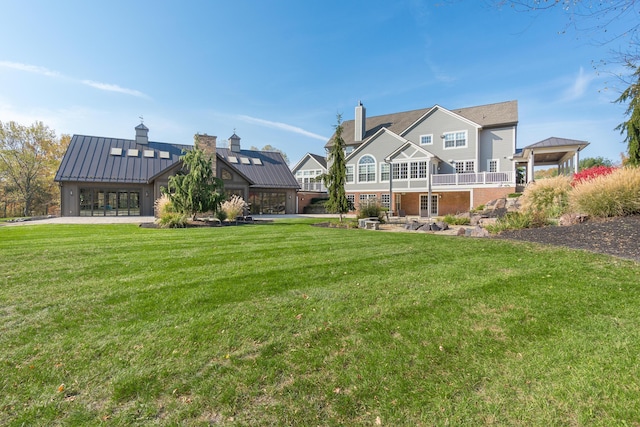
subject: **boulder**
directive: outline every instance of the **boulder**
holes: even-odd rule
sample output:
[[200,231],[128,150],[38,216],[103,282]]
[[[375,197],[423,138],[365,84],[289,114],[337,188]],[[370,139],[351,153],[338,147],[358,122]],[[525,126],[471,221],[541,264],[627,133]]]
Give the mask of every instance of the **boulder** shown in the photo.
[[476,226],[475,228],[471,230],[470,237],[489,237],[489,232],[485,229],[479,226]]
[[443,231],[448,230],[449,228],[449,224],[443,221],[437,221],[435,224]]
[[457,232],[456,235],[459,236],[465,236],[466,234],[466,228],[462,227],[460,227]]
[[558,225],[563,226],[568,226],[573,225],[584,222],[588,219],[588,215],[584,214],[567,213],[561,216],[558,221]]

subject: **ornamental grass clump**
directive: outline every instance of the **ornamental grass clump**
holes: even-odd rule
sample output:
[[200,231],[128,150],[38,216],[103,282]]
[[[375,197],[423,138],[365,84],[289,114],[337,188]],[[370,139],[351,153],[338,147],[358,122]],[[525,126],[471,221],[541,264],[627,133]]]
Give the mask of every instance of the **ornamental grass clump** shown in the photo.
[[608,174],[597,176],[576,185],[571,193],[570,202],[573,211],[587,214],[594,217],[608,217],[640,214],[640,168],[627,167],[617,169]]
[[569,204],[569,194],[572,188],[570,178],[563,176],[557,176],[557,177],[542,179],[528,185],[523,194],[521,199],[522,213],[531,213],[537,220],[542,219],[558,218],[567,211]]
[[234,195],[228,200],[227,200],[221,204],[220,210],[224,212],[227,219],[231,220],[235,220],[239,216],[241,216],[244,211],[246,207],[246,203],[243,198],[236,195]]
[[156,218],[156,224],[163,228],[182,228],[186,227],[188,220],[187,215],[176,211],[169,195],[164,194],[154,202],[154,210]]

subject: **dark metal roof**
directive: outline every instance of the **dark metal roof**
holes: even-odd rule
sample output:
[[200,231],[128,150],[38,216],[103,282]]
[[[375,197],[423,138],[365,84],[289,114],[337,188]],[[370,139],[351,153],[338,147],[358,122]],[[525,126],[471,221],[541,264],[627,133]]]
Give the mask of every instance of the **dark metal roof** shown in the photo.
[[[149,183],[155,177],[178,163],[183,150],[190,150],[193,146],[153,142],[146,144],[138,144],[132,140],[79,135],[74,135],[71,141],[55,177],[56,182],[69,181],[125,183]],[[121,155],[111,155],[111,148],[121,149]],[[144,157],[144,150],[153,151],[153,157]],[[132,156],[127,152],[131,149],[138,150],[137,156]],[[160,152],[164,152],[168,158],[161,158]]]
[[[448,110],[484,127],[492,127],[517,124],[518,120],[517,101],[513,100],[499,103]],[[365,140],[373,135],[383,127],[399,135],[436,106],[427,108],[378,116],[366,117],[366,132],[363,138]],[[346,145],[360,145],[363,141],[354,141],[354,132],[355,120],[350,120],[342,123],[343,129],[342,137]],[[324,147],[330,147],[333,143],[333,136]]]
[[326,169],[327,167],[327,161],[325,157],[315,154],[309,153],[309,155],[317,161],[322,167]]
[[566,138],[551,137],[546,139],[530,145],[523,148],[526,149],[532,149],[546,147],[573,146],[584,147],[589,146],[589,142],[581,140],[568,139]]
[[[242,150],[239,152],[234,152],[227,148],[217,148],[216,151],[218,156],[225,160],[227,164],[238,172],[250,181],[251,187],[270,188],[299,188],[299,184],[289,169],[284,159],[280,153],[267,151]],[[230,159],[235,157],[235,162]],[[254,159],[258,160],[257,165]]]

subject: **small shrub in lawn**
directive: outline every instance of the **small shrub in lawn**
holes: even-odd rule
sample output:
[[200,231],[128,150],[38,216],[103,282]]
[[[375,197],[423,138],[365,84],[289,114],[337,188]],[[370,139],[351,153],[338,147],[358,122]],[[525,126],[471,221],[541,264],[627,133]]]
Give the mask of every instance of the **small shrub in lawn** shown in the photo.
[[222,222],[226,220],[227,218],[227,214],[224,210],[220,209],[216,211],[215,216],[218,220]]
[[448,214],[444,216],[443,221],[448,224],[451,225],[467,225],[471,222],[469,217],[461,217],[450,214]]
[[383,214],[384,212],[378,200],[376,199],[369,199],[369,200],[361,202],[359,206],[358,218],[378,218],[379,222],[383,220]]
[[483,204],[482,204],[470,210],[472,211],[469,212],[481,212],[485,209],[485,205]]
[[521,196],[523,194],[521,193],[509,193],[507,196],[507,198],[517,198]]
[[574,187],[581,183],[600,176],[607,175],[611,173],[618,168],[601,165],[582,170],[578,173],[574,174],[572,184]]
[[537,217],[556,218],[565,213],[568,207],[569,199],[569,194],[572,188],[570,179],[565,176],[558,176],[551,178],[542,179],[528,185],[522,196],[521,203],[523,212],[528,212]]
[[584,213],[596,217],[607,217],[640,214],[640,168],[633,168],[628,167],[617,169],[607,174],[603,174],[579,183],[573,189],[570,200],[572,209],[577,212]]

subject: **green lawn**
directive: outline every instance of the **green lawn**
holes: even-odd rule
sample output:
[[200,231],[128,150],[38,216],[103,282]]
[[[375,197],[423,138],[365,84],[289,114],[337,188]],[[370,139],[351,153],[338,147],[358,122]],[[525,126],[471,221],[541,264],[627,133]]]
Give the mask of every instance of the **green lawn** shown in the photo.
[[553,425],[640,426],[640,264],[578,251],[496,240],[310,227],[308,221],[280,221],[266,225],[172,230],[144,229],[131,225],[78,226],[42,225],[0,228],[0,425],[145,425],[310,426]]

